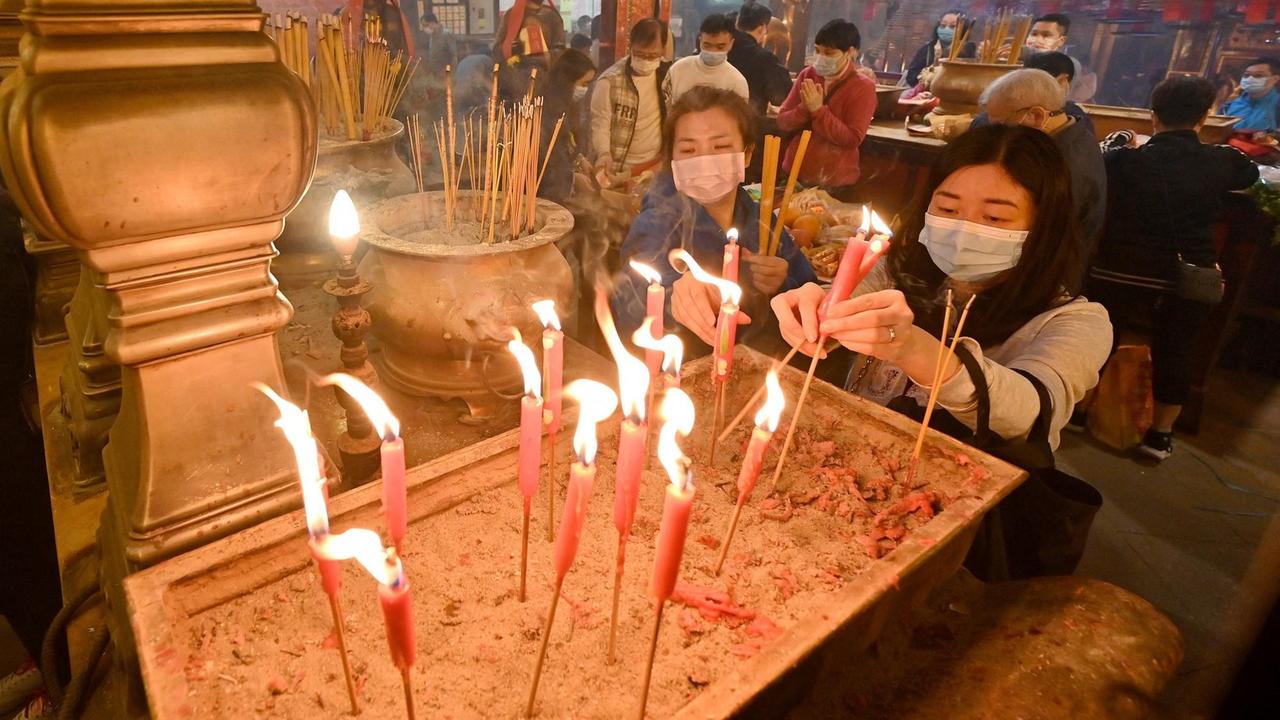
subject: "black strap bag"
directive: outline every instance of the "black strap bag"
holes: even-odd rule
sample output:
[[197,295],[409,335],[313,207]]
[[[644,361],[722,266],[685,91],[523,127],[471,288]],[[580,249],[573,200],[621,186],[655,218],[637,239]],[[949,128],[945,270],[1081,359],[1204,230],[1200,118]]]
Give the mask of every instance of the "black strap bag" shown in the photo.
[[[946,412],[934,411],[932,427],[1029,472],[1029,478],[986,515],[964,565],[980,579],[990,582],[1073,573],[1083,555],[1090,527],[1102,503],[1102,496],[1092,485],[1057,468],[1048,438],[1053,409],[1052,400],[1043,384],[1031,374],[1017,369],[1035,388],[1040,400],[1040,412],[1025,440],[1009,441],[998,436],[990,430],[990,398],[985,374],[974,356],[961,343],[955,353],[974,383],[978,403],[976,430],[971,430]],[[923,412],[916,401],[903,397],[889,406],[919,419]]]

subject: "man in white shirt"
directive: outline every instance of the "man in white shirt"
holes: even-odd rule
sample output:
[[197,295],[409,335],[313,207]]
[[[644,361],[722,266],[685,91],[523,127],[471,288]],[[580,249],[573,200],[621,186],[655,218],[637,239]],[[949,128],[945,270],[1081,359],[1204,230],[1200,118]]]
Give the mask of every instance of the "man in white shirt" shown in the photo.
[[653,18],[646,18],[637,22],[630,32],[631,53],[600,74],[595,83],[591,98],[591,148],[597,171],[597,179],[608,187],[617,179],[638,175],[646,169],[657,165],[661,158],[661,137],[665,111],[659,90],[669,66],[662,60],[667,37],[665,24]]
[[696,86],[711,86],[735,92],[745,100],[750,98],[746,78],[728,61],[728,55],[734,44],[733,23],[724,14],[710,14],[704,19],[700,27],[700,54],[683,58],[672,65],[663,86],[663,93],[667,108],[677,101],[681,95]]

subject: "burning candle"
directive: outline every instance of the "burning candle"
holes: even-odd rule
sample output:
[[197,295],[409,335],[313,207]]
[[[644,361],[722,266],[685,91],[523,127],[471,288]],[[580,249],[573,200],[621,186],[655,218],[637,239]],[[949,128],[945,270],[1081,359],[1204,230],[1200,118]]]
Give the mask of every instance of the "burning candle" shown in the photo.
[[726,242],[722,265],[722,277],[726,280],[736,283],[739,281],[739,271],[740,245],[738,244],[739,234],[737,228],[730,228],[726,233]]
[[893,234],[891,230],[874,210],[871,214],[871,240],[860,264],[858,285],[872,271],[882,255],[886,252]]
[[638,330],[633,334],[633,341],[637,346],[649,351],[661,353],[661,368],[664,381],[661,388],[665,390],[674,387],[680,387],[680,376],[683,359],[683,345],[678,336],[671,334],[664,335],[659,339],[654,339],[651,329],[650,322],[647,317]]
[[526,588],[529,526],[533,499],[537,493],[541,462],[541,452],[543,417],[543,400],[541,394],[541,380],[533,352],[523,344],[519,331],[513,328],[514,337],[508,344],[509,351],[514,355],[521,370],[524,384],[524,394],[521,400],[521,414],[517,473],[518,487],[523,499],[522,549],[521,554],[519,600],[523,602],[526,596]]
[[354,256],[359,241],[358,236],[360,229],[357,211],[351,198],[345,190],[339,188],[331,204],[329,216],[329,232],[333,245],[344,261],[349,261]]
[[705,271],[688,252],[682,249],[675,249],[670,252],[669,257],[672,264],[678,270],[682,266],[701,282],[713,285],[719,290],[721,298],[721,307],[717,322],[717,341],[713,349],[714,376],[717,381],[723,382],[731,372],[733,351],[736,337],[737,316],[742,298],[742,290],[740,286],[728,280],[716,277]]
[[742,508],[752,492],[758,479],[769,444],[778,426],[785,403],[785,398],[780,385],[776,369],[770,369],[766,376],[766,400],[755,416],[755,426],[749,440],[737,482],[738,496],[735,508],[714,569],[715,573],[719,574],[735,532]]
[[318,448],[311,430],[307,413],[295,405],[285,400],[270,388],[260,383],[254,386],[275,403],[281,415],[274,425],[283,431],[294,452],[302,495],[310,549],[319,573],[322,588],[329,600],[352,713],[359,714],[358,697],[346,645],[345,630],[339,595],[341,586],[341,569],[338,560],[326,557],[322,550],[322,544],[330,537],[326,485],[321,469]]
[[561,427],[562,415],[563,350],[563,334],[553,300],[544,300],[531,304],[544,328],[542,340],[543,348],[543,412],[544,426],[547,431],[548,459],[547,508],[547,541],[553,541],[554,517],[554,508],[556,497],[556,437]]
[[596,471],[595,459],[598,449],[596,433],[597,425],[612,415],[618,404],[618,397],[610,388],[598,382],[587,380],[576,380],[565,387],[565,393],[580,405],[578,421],[573,440],[576,458],[572,465],[564,509],[556,539],[554,553],[557,582],[562,582],[575,559]]
[[360,406],[382,439],[380,457],[383,487],[383,510],[388,534],[393,545],[398,548],[403,548],[403,541],[407,531],[407,495],[405,450],[398,420],[381,397],[361,381],[347,374],[335,373],[321,379],[320,385],[336,385],[353,398]]
[[693,428],[695,413],[692,401],[683,390],[675,389],[665,394],[661,408],[663,423],[659,438],[658,456],[670,480],[665,499],[657,546],[651,590],[660,605],[669,598],[677,582],[694,494],[689,460],[678,446],[677,436],[687,436]]
[[[661,275],[650,266],[631,260],[628,265],[649,283],[646,294],[646,321],[650,340],[656,341],[663,336],[665,317],[666,289],[662,284]],[[652,348],[642,344],[637,335],[634,339],[637,344],[646,349],[646,363],[650,373],[651,382],[656,380],[661,370],[662,355],[659,348]]]
[[543,350],[543,391],[545,424],[549,432],[556,433],[561,428],[562,407],[563,359],[563,335],[559,318],[556,312],[554,300],[544,300],[531,304],[544,328],[542,340]]
[[692,506],[694,491],[691,480],[690,462],[678,445],[677,436],[687,436],[692,429],[695,417],[694,406],[688,395],[679,389],[672,389],[665,394],[661,408],[661,415],[664,423],[660,432],[658,455],[671,481],[666,493],[657,546],[651,590],[656,600],[654,627],[650,640],[638,717],[644,719],[656,649],[666,601],[670,598],[678,579]]

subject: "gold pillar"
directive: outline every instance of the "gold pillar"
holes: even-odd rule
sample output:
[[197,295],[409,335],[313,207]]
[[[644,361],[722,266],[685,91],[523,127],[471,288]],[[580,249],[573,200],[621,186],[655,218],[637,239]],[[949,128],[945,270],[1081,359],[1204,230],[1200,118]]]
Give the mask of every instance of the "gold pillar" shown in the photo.
[[290,452],[271,429],[276,413],[249,384],[285,385],[274,334],[293,313],[269,272],[275,238],[309,182],[316,162],[316,114],[304,85],[279,62],[277,47],[261,30],[263,15],[252,0],[28,0],[18,68],[0,86],[0,167],[15,200],[36,234],[75,247],[93,285],[102,292],[106,357],[120,365],[121,405],[103,454],[109,496],[98,538],[117,654],[127,666],[134,653],[119,582],[132,571],[256,523],[296,504]]

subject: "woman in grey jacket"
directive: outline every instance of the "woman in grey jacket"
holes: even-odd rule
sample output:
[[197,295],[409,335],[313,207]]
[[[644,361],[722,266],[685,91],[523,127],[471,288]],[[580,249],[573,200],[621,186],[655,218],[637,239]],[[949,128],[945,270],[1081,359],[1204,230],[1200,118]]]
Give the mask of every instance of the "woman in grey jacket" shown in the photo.
[[[861,355],[852,366],[849,388],[884,403],[906,395],[922,400],[929,392],[937,358],[946,292],[950,288],[960,306],[976,295],[961,342],[980,364],[990,399],[990,430],[1006,440],[1025,439],[1040,412],[1039,395],[1028,374],[1044,386],[1053,404],[1048,443],[1054,448],[1076,402],[1094,385],[1111,348],[1112,328],[1104,307],[1078,296],[1080,270],[1069,181],[1063,158],[1051,139],[1029,128],[992,126],[972,130],[949,145],[933,170],[921,207],[912,212],[885,259],[849,300],[837,303],[820,323],[817,311],[826,291],[814,283],[775,297],[772,304],[785,340],[811,354],[821,332]],[[943,371],[937,404],[971,429],[976,423],[978,397],[973,379],[955,358]]]

